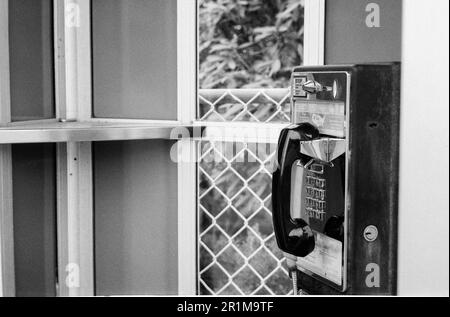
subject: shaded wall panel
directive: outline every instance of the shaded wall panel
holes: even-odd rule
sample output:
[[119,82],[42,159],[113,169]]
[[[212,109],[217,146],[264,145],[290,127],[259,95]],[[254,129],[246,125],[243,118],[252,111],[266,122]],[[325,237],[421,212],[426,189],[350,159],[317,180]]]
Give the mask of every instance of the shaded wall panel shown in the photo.
[[57,249],[56,244],[56,175],[55,146],[48,144],[41,145],[14,145],[12,149],[13,169],[13,211],[16,296],[56,296]]
[[12,121],[21,121],[55,118],[55,112],[53,33],[53,0],[12,0],[8,1],[9,15],[10,76],[11,88]]
[[168,120],[177,120],[177,0],[92,0],[93,62],[94,116],[104,118],[122,118]]
[[[378,62],[386,62],[401,61],[401,54],[402,46],[401,42],[402,32],[402,0],[380,0],[376,1],[364,0],[328,0],[326,3],[326,29],[325,60],[327,65],[336,64]],[[380,11],[380,28],[369,28],[366,24],[366,19],[370,12],[366,12],[366,6],[371,3],[375,3],[379,5]]]
[[114,142],[98,143],[94,144],[95,162],[95,249],[96,295],[156,295],[177,294],[178,267],[177,248],[177,166],[169,159],[169,152],[173,143],[166,141],[132,141],[128,142]]

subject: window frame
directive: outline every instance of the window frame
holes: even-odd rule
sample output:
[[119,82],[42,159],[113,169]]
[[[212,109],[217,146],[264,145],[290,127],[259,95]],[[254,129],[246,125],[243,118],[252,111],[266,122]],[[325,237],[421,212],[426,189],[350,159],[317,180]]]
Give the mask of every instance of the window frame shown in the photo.
[[[290,124],[274,123],[224,122],[207,122],[198,120],[197,116],[193,119],[194,126],[204,127],[204,131],[202,141],[226,141],[245,143],[256,143],[277,144],[279,135],[282,129]],[[325,30],[325,0],[304,0],[305,19],[304,26],[304,65],[324,65]],[[194,285],[190,285],[190,294],[195,294],[197,291],[198,281],[196,280]],[[182,243],[189,245],[189,237]],[[195,274],[187,270],[181,274]],[[197,205],[194,211],[198,214]],[[198,275],[198,267],[194,273]],[[193,255],[197,258],[198,254]],[[199,85],[196,90],[199,91]],[[188,226],[194,224],[185,224]],[[198,245],[195,249],[198,251]]]
[[[91,19],[90,0],[53,0],[54,8],[55,88],[56,118],[23,122],[11,122],[9,88],[8,0],[0,0],[0,24],[1,28],[0,39],[5,45],[0,46],[0,70],[0,137],[0,172],[0,296],[14,296],[14,245],[12,227],[12,179],[11,144],[32,143],[57,143],[57,217],[59,296],[89,296],[94,294],[93,186],[92,167],[92,141],[151,139],[171,139],[171,129],[179,127],[183,127],[192,122],[196,102],[195,11],[194,1],[177,0],[177,45],[187,49],[191,54],[178,52],[178,91],[177,120],[146,120],[93,118],[92,103]],[[185,163],[178,169],[179,180],[192,179],[195,174],[195,164]],[[69,9],[73,4],[79,7],[79,26],[69,26],[67,22],[70,13]],[[76,272],[79,277],[74,287],[68,287],[64,279],[73,272],[73,263],[77,263]],[[179,187],[180,199],[184,201],[192,200],[196,194],[186,191],[181,181]],[[190,147],[190,140],[181,140],[178,145],[181,151]],[[180,266],[186,266],[186,262],[196,262],[183,259],[182,253],[190,251],[180,248]],[[189,228],[180,225],[179,231],[183,232],[178,238],[191,234]],[[180,290],[190,277],[180,276]],[[190,218],[184,209],[179,214],[180,218]]]
[[[177,0],[177,39],[178,55],[177,120],[141,120],[96,118],[92,117],[91,19],[90,0],[54,0],[55,82],[56,119],[29,121],[11,123],[9,87],[8,0],[0,0],[0,55],[0,276],[0,296],[14,296],[15,292],[13,239],[12,224],[12,177],[11,144],[24,143],[57,143],[57,205],[58,267],[59,277],[58,296],[90,296],[95,294],[94,277],[92,141],[151,139],[171,139],[171,130],[175,128],[196,127],[203,128],[205,123],[196,121],[198,98],[197,16],[198,0]],[[197,290],[197,191],[196,140],[190,136],[178,140],[178,151],[192,158],[178,163],[178,295],[195,295]],[[305,0],[305,47],[310,48],[305,53],[305,65],[323,64],[325,9],[325,0]],[[67,26],[68,11],[73,4],[78,5],[80,15],[79,27]],[[68,287],[64,279],[72,272],[69,263],[78,263],[79,279],[74,287]],[[281,127],[255,125],[254,128],[269,131],[275,140]],[[232,128],[241,129],[242,124],[234,124]],[[221,125],[205,124],[216,129]]]

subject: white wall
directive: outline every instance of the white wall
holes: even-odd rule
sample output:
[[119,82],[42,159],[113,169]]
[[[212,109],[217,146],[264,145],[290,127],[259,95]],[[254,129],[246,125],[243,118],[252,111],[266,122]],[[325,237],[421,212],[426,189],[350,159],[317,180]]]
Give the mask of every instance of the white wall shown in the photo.
[[449,114],[448,31],[449,27],[448,22],[449,2],[445,0],[424,1],[420,0],[408,0],[403,2],[403,69],[401,159],[400,202],[399,291],[400,295],[449,295],[449,289],[449,155]]

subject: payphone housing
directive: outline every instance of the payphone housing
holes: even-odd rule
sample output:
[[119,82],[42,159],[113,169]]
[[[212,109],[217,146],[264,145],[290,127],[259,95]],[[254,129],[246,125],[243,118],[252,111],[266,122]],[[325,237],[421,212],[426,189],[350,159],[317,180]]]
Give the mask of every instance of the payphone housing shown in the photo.
[[294,69],[291,82],[292,125],[281,132],[277,157],[277,167],[273,177],[273,219],[278,245],[290,262],[294,262],[298,273],[298,285],[308,294],[396,295],[397,289],[397,232],[400,96],[400,63],[387,63],[381,64],[311,67],[299,67]]

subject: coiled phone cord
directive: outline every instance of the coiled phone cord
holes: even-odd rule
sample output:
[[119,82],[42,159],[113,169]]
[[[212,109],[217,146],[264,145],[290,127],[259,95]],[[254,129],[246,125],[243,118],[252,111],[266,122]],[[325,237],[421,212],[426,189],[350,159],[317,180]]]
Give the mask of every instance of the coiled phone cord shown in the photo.
[[289,276],[290,276],[292,280],[293,292],[293,296],[297,296],[299,295],[298,284],[298,279],[297,281],[298,276],[297,265],[296,266],[297,259],[296,257],[288,254],[285,254],[286,259],[286,263],[289,271]]
[[295,270],[291,272],[292,283],[293,287],[293,294],[294,296],[298,296],[298,292],[297,277],[297,271]]

